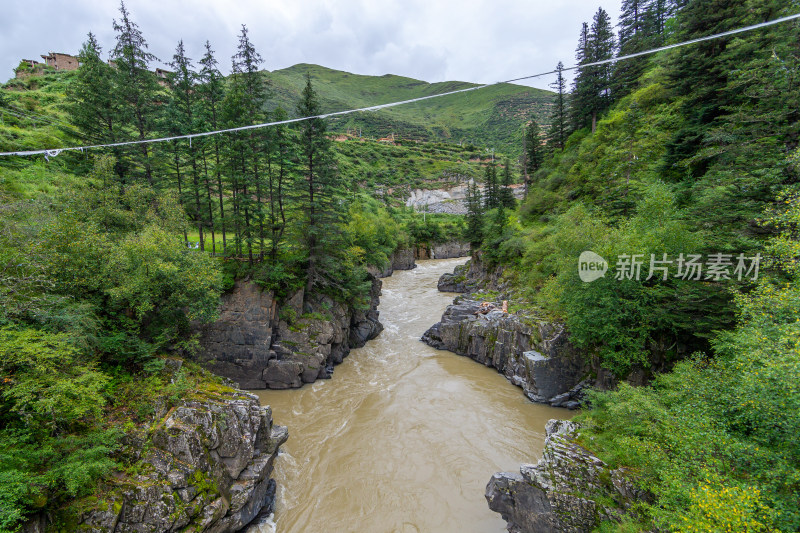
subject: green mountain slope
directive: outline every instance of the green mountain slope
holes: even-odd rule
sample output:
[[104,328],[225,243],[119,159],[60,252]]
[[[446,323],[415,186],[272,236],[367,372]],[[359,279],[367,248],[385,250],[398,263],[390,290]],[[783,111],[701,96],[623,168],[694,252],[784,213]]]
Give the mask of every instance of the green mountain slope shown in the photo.
[[[359,131],[365,136],[382,137],[393,134],[412,139],[470,143],[510,153],[519,153],[523,124],[533,116],[541,124],[548,122],[552,97],[551,92],[512,84],[499,84],[487,88],[400,106],[374,112],[363,112],[331,120],[331,130],[335,132]],[[395,75],[373,76],[358,75],[309,64],[299,64],[291,67],[266,73],[273,91],[272,106],[281,106],[292,114],[305,81],[306,73],[310,75],[324,112],[333,112],[428,96],[478,86],[470,83],[454,81],[431,83]]]
[[[533,117],[541,124],[548,124],[553,93],[515,84],[498,84],[486,88],[372,112],[365,112],[329,119],[329,130],[334,133],[349,133],[375,138],[394,136],[406,139],[469,144],[515,156],[521,152],[522,126]],[[295,104],[299,101],[306,74],[310,74],[324,112],[333,112],[423,97],[478,86],[472,83],[453,81],[432,83],[394,75],[372,76],[359,75],[308,64],[299,64],[288,68],[264,73],[272,89],[268,105],[272,109],[282,107],[292,116],[296,116]],[[48,72],[44,75],[24,80],[10,80],[4,88],[11,91],[9,100],[15,105],[30,112],[34,110],[48,117],[65,120],[59,105],[72,74]],[[41,147],[40,139],[30,138],[26,132],[17,131],[15,135],[8,135],[2,144],[5,148],[26,149]],[[47,97],[37,94],[31,97],[41,86]],[[61,144],[50,139],[48,146]]]

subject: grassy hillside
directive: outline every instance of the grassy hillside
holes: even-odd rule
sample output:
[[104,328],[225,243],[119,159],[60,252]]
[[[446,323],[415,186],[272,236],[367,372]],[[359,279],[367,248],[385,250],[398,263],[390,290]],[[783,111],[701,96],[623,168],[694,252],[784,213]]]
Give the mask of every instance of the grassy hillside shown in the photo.
[[[541,124],[548,123],[552,96],[550,92],[512,84],[500,84],[483,89],[429,100],[379,111],[350,115],[331,121],[331,130],[337,132],[361,129],[361,134],[370,137],[383,137],[394,133],[404,138],[469,143],[515,154],[520,152],[522,125],[533,116]],[[273,106],[282,105],[291,115],[305,82],[306,73],[310,75],[325,112],[339,111],[422,97],[477,86],[470,83],[454,81],[431,83],[395,75],[373,76],[358,75],[309,64],[300,64],[287,68],[266,73],[273,90]]]
[[[329,120],[330,131],[337,133],[349,132],[371,138],[385,137],[392,134],[403,139],[434,141],[477,146],[483,149],[517,155],[521,152],[522,127],[533,116],[541,126],[549,121],[552,92],[511,84],[500,84],[487,88],[373,112],[359,113]],[[316,65],[300,64],[288,68],[264,73],[271,87],[271,97],[268,104],[271,109],[281,106],[293,117],[307,73],[311,75],[313,85],[319,96],[323,112],[333,112],[416,98],[478,86],[470,83],[454,81],[434,83],[388,74],[383,76],[369,76],[353,74]],[[37,114],[58,125],[65,116],[59,105],[63,100],[65,88],[74,74],[47,70],[43,74],[20,80],[12,79],[5,86],[6,103],[0,105],[10,111]],[[36,127],[47,124],[25,120],[23,126],[8,114],[4,117],[21,128],[14,131],[3,129],[0,144],[2,148],[25,149],[62,144],[55,139],[32,134]]]
[[[413,139],[436,139],[435,134],[423,129],[420,108],[412,107],[367,114],[365,122],[361,116],[331,123],[333,131],[353,131],[358,123],[364,137],[340,137],[335,145],[341,174],[364,190],[398,205],[404,202],[410,190],[443,187],[461,180],[466,176],[482,179],[485,165],[492,159],[488,148],[469,143],[460,145],[449,142],[420,142]],[[76,137],[64,107],[66,90],[75,74],[68,72],[46,71],[43,75],[8,82],[0,91],[0,108],[4,113],[0,131],[0,151],[38,149],[80,144],[82,137]],[[395,76],[374,77],[354,75],[314,66],[314,83],[319,85],[325,111],[365,105],[444,90],[431,88],[439,86]],[[29,197],[50,192],[62,182],[76,180],[75,175],[88,170],[85,154],[65,153],[47,162],[40,156],[30,159],[8,158],[0,162],[5,169],[0,181],[0,196],[11,194]],[[272,105],[294,110],[300,89],[294,85],[303,83],[305,69],[299,66],[269,74],[273,93]],[[503,130],[514,134],[516,123],[490,113],[490,108],[501,104],[493,101],[490,94],[514,91],[507,85],[467,94],[464,98],[481,97],[483,107],[479,109]],[[458,107],[467,108],[467,103],[455,101],[455,97],[446,97],[425,105],[444,110],[441,114],[451,116]],[[401,125],[392,131],[398,136],[395,143],[376,142],[368,137],[379,135],[389,123]],[[417,93],[403,93],[401,80],[418,87]],[[528,92],[507,97],[518,102],[525,102]],[[476,125],[482,116],[473,109],[469,117]],[[466,115],[461,115],[462,131],[468,131]],[[399,118],[394,122],[383,121],[391,112]],[[495,160],[502,161],[504,157],[500,150],[495,150]],[[343,103],[349,94],[357,96],[352,102]],[[385,83],[386,94],[380,95],[380,84]],[[519,121],[523,120],[523,112],[517,111]],[[352,77],[365,82],[348,81]],[[405,133],[418,130],[419,135]],[[63,168],[71,172],[59,172]]]
[[[583,425],[580,443],[615,468],[624,467],[649,498],[630,508],[623,524],[606,523],[598,531],[800,531],[800,449],[797,438],[800,427],[800,353],[797,340],[800,321],[800,150],[798,146],[798,25],[794,23],[657,55],[641,65],[641,74],[598,120],[594,132],[588,127],[572,133],[564,149],[547,154],[513,223],[504,225],[487,216],[482,253],[487,262],[502,264],[518,291],[530,299],[539,312],[564,321],[572,344],[586,351],[593,366],[617,375],[620,383],[613,392],[593,392],[579,420]],[[674,18],[674,43],[795,12],[798,3],[762,2],[746,5],[689,0]],[[580,276],[580,256],[590,250],[609,261],[606,275],[588,283]],[[703,270],[689,276],[686,258],[694,254]],[[725,261],[726,274],[718,275],[716,257]],[[641,272],[633,265],[641,258]]]

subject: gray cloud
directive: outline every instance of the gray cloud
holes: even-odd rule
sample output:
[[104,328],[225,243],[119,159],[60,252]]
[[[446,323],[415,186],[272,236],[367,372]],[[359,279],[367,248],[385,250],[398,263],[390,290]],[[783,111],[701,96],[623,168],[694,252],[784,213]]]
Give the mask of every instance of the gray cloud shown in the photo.
[[[518,77],[552,69],[559,60],[568,65],[574,63],[574,53],[581,22],[590,21],[599,4],[592,0],[382,0],[227,0],[127,0],[126,5],[150,45],[150,49],[164,64],[170,60],[179,39],[183,39],[190,57],[197,59],[202,56],[204,41],[210,40],[223,71],[228,71],[241,23],[248,25],[251,39],[265,60],[264,68],[273,70],[304,62],[362,74],[380,75],[390,73],[431,81],[459,80],[483,83]],[[13,69],[22,58],[35,58],[51,50],[76,54],[89,31],[95,32],[106,52],[114,45],[113,19],[119,15],[116,1],[78,0],[10,0],[0,24],[0,79],[13,76]],[[616,19],[619,0],[602,6]],[[552,80],[541,79],[531,84],[545,89]]]

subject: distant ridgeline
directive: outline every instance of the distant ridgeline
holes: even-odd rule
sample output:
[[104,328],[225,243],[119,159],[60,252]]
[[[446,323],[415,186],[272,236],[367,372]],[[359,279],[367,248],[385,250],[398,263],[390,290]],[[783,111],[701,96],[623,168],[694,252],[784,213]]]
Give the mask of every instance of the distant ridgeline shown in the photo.
[[[533,118],[540,124],[549,124],[553,96],[551,92],[513,84],[498,84],[481,90],[383,110],[350,115],[330,121],[329,129],[334,132],[380,138],[393,135],[409,140],[444,141],[454,143],[473,144],[515,155],[521,152],[523,126]],[[305,76],[309,73],[320,98],[321,107],[328,112],[374,105],[426,96],[476,86],[470,83],[454,81],[431,83],[395,75],[371,76],[353,74],[316,65],[300,64],[291,67],[266,73],[273,93],[269,106],[291,109],[299,97],[305,82]]]
[[[347,134],[357,137],[434,141],[475,145],[514,155],[521,153],[523,128],[533,117],[541,126],[549,123],[553,96],[551,92],[513,84],[500,84],[479,91],[373,112],[366,112],[329,120],[329,130],[334,133]],[[471,83],[455,81],[432,83],[390,74],[379,76],[360,75],[309,64],[299,64],[285,69],[264,72],[273,91],[267,105],[270,112],[279,106],[288,111],[291,119],[308,73],[317,89],[323,112],[333,112],[409,99],[477,86]],[[15,78],[24,78],[55,70],[71,71],[79,69],[79,58],[70,54],[52,53],[41,56],[44,62],[24,58],[15,70]],[[170,71],[158,68],[154,72],[160,80],[165,80]]]

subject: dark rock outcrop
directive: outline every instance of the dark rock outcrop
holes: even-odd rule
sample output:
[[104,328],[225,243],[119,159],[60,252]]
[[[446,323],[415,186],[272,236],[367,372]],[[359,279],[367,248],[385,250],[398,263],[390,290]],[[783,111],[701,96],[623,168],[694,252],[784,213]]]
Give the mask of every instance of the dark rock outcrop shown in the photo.
[[368,269],[373,276],[377,278],[383,278],[391,276],[395,270],[410,270],[416,268],[416,256],[414,248],[397,248],[389,257],[388,265],[382,269],[371,267]]
[[471,251],[469,243],[457,242],[450,242],[446,243],[434,244],[431,249],[432,259],[443,259],[463,257],[468,257]]
[[485,495],[491,510],[499,513],[508,524],[508,530],[512,533],[589,532],[598,527],[601,521],[619,521],[636,501],[649,501],[650,496],[636,487],[631,481],[628,472],[623,469],[613,469],[574,441],[580,426],[570,421],[550,420],[546,427],[547,434],[543,455],[536,465],[522,465],[519,474],[506,472],[494,474],[487,486]]
[[437,287],[440,292],[444,292],[467,293],[474,289],[470,286],[470,282],[466,275],[469,269],[470,264],[469,262],[464,265],[460,265],[455,268],[453,273],[445,273],[438,279]]
[[495,368],[512,383],[522,388],[525,394],[533,401],[577,409],[580,392],[586,384],[582,382],[588,371],[584,356],[568,342],[563,326],[529,317],[504,313],[499,308],[482,315],[480,301],[459,296],[446,310],[440,322],[431,327],[422,337],[423,341],[435,348],[448,350],[460,355],[468,356],[478,362]]
[[467,243],[453,241],[445,243],[440,243],[428,245],[417,245],[415,255],[417,260],[438,259],[443,259],[463,257],[468,257],[470,254],[470,245]]
[[460,265],[455,268],[453,273],[446,273],[441,276],[438,283],[438,291],[445,292],[471,293],[480,289],[496,291],[503,291],[507,289],[506,284],[501,281],[502,273],[502,267],[497,267],[490,270],[482,260],[480,254],[475,255],[464,265]]
[[127,446],[138,457],[136,472],[102,486],[101,496],[81,517],[77,531],[126,533],[191,531],[222,533],[239,531],[263,512],[271,512],[275,494],[275,482],[270,477],[279,447],[288,437],[287,428],[273,425],[270,407],[261,407],[256,396],[241,391],[222,392],[191,400],[170,410],[157,426],[139,440],[129,436]]
[[301,289],[279,307],[271,291],[263,291],[254,282],[238,282],[232,291],[222,297],[219,320],[201,328],[201,349],[196,357],[199,362],[218,375],[232,379],[242,388],[251,389],[274,388],[295,388],[322,378],[330,378],[334,364],[339,364],[352,348],[360,347],[383,331],[377,309],[382,281],[371,275],[370,307],[365,310],[354,309],[323,295],[305,295]]
[[271,349],[273,334],[273,324],[277,315],[277,303],[271,291],[264,291],[254,282],[237,282],[232,291],[224,295],[221,299],[219,318],[213,323],[203,326],[202,331],[200,360],[208,369],[217,374],[232,379],[243,389],[263,388],[262,372],[267,366],[269,360],[277,357]]

